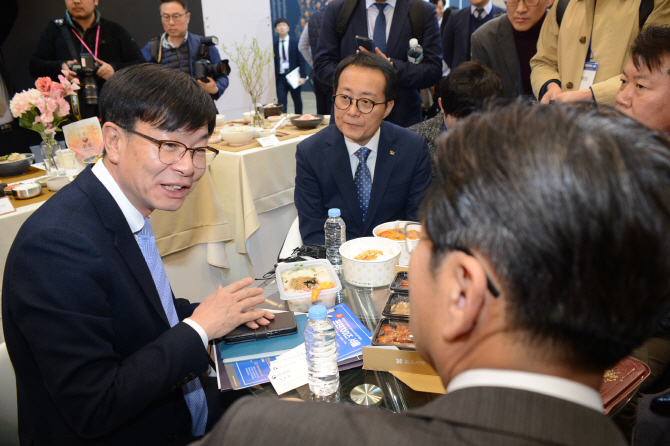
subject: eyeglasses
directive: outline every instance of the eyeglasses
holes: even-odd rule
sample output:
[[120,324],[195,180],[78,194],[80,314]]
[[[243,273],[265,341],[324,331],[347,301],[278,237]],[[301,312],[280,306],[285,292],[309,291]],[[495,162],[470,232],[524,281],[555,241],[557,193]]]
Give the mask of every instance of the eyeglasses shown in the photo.
[[[396,225],[396,231],[405,235],[404,239],[406,246],[407,252],[411,255],[414,249],[418,244],[420,237],[420,230],[421,228],[419,223],[407,223],[403,228],[399,227],[399,221]],[[498,289],[493,283],[486,271],[484,270],[487,282],[487,287],[488,289],[494,297],[500,297],[500,292]],[[451,250],[454,250],[462,252],[476,259],[481,265],[481,262],[468,248],[457,245],[451,245],[447,247]]]
[[[540,0],[521,0],[526,6],[531,7],[537,6],[540,2]],[[505,4],[509,6],[517,6],[519,2],[519,0],[505,0]]]
[[[164,140],[158,140],[130,129],[123,129],[126,131],[141,137],[158,145],[159,159],[163,164],[171,165],[179,162],[187,151],[191,151],[192,161],[195,168],[203,169],[210,165],[220,150],[209,147],[189,148],[182,143],[176,141]],[[207,157],[212,152],[214,156]]]
[[362,98],[356,99],[344,94],[335,94],[333,96],[335,108],[336,107],[341,110],[347,110],[355,100],[357,109],[363,114],[367,114],[371,113],[376,105],[386,104],[389,101],[379,102],[375,102],[371,100],[366,98]]
[[171,15],[166,14],[162,14],[161,17],[162,21],[167,22],[169,22],[171,18],[174,22],[178,22],[189,12],[185,12],[185,13],[178,14],[180,13],[175,13]]

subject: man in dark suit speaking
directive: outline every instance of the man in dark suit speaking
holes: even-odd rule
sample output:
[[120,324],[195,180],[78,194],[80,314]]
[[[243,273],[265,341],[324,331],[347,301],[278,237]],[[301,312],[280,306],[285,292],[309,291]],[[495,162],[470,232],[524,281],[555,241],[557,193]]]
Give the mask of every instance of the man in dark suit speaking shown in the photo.
[[347,227],[347,240],[370,235],[375,226],[388,221],[416,219],[419,204],[425,190],[432,182],[426,142],[421,135],[382,120],[392,111],[398,83],[395,69],[384,57],[368,52],[360,52],[346,58],[337,66],[334,83],[334,117],[336,125],[329,126],[299,144],[296,153],[296,175],[294,201],[298,212],[300,232],[304,244],[324,244],[324,226],[329,208],[339,208]]
[[16,373],[20,443],[27,445],[81,445],[184,444],[203,434],[227,406],[213,379],[199,378],[208,368],[207,342],[229,332],[240,324],[268,324],[272,314],[252,308],[264,301],[259,288],[244,288],[252,283],[249,278],[217,290],[199,305],[174,297],[153,237],[149,216],[155,209],[177,211],[202,176],[215,151],[206,145],[215,123],[216,110],[209,94],[188,74],[156,64],[141,64],[118,71],[104,84],[99,103],[103,127],[104,157],[40,207],[22,226],[7,257],[2,294],[2,314],[7,348]]
[[411,256],[409,270],[411,327],[419,354],[436,369],[448,393],[419,408],[400,414],[343,404],[301,403],[247,398],[239,400],[199,445],[293,444],[420,445],[546,445],[623,446],[627,444],[614,424],[603,415],[603,403],[598,391],[604,372],[649,337],[670,306],[670,265],[665,255],[670,248],[670,193],[667,184],[670,173],[670,143],[628,118],[553,106],[516,106],[464,119],[438,144],[438,174],[422,205],[423,236]]

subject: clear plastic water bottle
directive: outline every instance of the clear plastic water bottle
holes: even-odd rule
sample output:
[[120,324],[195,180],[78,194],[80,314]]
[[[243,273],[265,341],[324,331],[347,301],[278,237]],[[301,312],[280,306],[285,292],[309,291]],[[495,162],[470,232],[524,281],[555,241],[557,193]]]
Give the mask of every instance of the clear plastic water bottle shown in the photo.
[[326,221],[324,227],[326,251],[326,256],[336,272],[339,273],[342,271],[342,260],[339,251],[340,246],[346,241],[346,225],[344,221],[340,216],[340,209],[336,208],[331,208],[328,212],[329,217]]
[[326,307],[322,305],[314,305],[308,310],[309,319],[304,332],[306,353],[308,368],[308,378],[310,390],[314,395],[321,396],[331,395],[338,391],[339,385],[339,372],[337,364],[338,355],[337,351],[335,327],[328,317]]
[[424,54],[423,53],[423,49],[416,38],[412,38],[409,42],[408,61],[415,64],[419,64],[423,59]]

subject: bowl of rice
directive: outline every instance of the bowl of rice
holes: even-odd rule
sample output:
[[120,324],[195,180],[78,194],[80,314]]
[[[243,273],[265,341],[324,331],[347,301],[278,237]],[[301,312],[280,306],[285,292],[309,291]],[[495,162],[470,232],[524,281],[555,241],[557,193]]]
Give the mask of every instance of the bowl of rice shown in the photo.
[[362,237],[348,241],[341,245],[340,250],[345,280],[353,285],[367,287],[377,287],[389,285],[395,276],[395,267],[398,263],[401,251],[400,246],[394,241],[386,238],[368,237]]

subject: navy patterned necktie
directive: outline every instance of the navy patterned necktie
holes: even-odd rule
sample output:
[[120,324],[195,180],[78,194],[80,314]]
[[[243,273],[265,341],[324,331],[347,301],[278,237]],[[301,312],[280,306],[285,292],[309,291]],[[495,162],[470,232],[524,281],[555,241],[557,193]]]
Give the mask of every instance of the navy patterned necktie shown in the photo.
[[359,159],[359,163],[356,169],[354,179],[356,189],[363,221],[365,221],[370,198],[372,184],[372,180],[370,171],[367,165],[367,160],[371,150],[365,147],[362,147],[353,154]]
[[485,19],[487,15],[486,11],[482,8],[476,8],[475,11],[474,15],[475,19],[479,20],[483,20]]
[[373,3],[379,10],[379,12],[375,21],[375,24],[373,32],[373,38],[375,46],[383,53],[386,54],[387,45],[386,38],[386,18],[384,12],[384,8],[388,5],[385,3]]
[[[150,219],[146,217],[144,226],[138,234],[138,241],[140,249],[148,265],[170,325],[175,326],[179,321],[173,299],[170,285],[159,253],[157,249]],[[195,379],[182,386],[184,397],[192,417],[192,435],[197,436],[204,435],[208,414],[206,397],[199,379]]]

